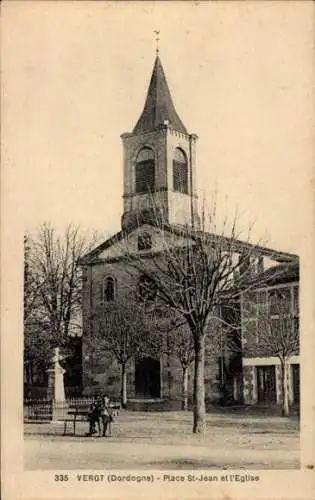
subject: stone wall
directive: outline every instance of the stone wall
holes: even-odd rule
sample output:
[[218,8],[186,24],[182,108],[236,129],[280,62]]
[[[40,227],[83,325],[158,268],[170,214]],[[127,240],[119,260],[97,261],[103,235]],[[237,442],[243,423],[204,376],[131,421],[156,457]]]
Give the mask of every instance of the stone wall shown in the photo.
[[[83,361],[83,386],[85,395],[100,392],[108,392],[112,397],[120,394],[121,369],[113,355],[107,353],[97,356],[89,346],[87,340],[93,329],[93,322],[92,317],[102,302],[102,289],[104,278],[109,275],[114,276],[116,281],[116,292],[118,297],[123,297],[127,300],[135,300],[137,289],[137,279],[129,274],[120,262],[100,262],[90,266],[84,273],[84,289],[83,293],[84,303]],[[179,360],[171,356],[164,355],[161,359],[161,397],[177,399],[182,399],[182,370]],[[208,351],[206,356],[205,371],[206,399],[215,400],[220,397],[219,384],[219,371],[218,360]],[[135,398],[135,365],[134,360],[130,360],[128,364],[127,380],[128,386],[128,397]],[[193,363],[189,375],[189,393],[192,397],[193,389]]]
[[[119,397],[121,389],[121,372],[120,367],[114,357],[108,354],[100,358],[96,358],[91,354],[85,354],[84,363],[84,394],[89,395],[101,392],[106,393],[113,398]],[[182,369],[179,360],[173,357],[169,357],[169,360],[164,359],[161,365],[161,398],[178,400],[182,400]],[[218,375],[219,373],[217,365],[207,358],[205,369],[205,397],[207,401],[217,401],[220,397]],[[128,398],[132,399],[136,397],[135,390],[135,363],[133,359],[127,364],[127,388]],[[192,399],[193,391],[194,364],[191,364],[189,371],[188,391],[190,400]]]

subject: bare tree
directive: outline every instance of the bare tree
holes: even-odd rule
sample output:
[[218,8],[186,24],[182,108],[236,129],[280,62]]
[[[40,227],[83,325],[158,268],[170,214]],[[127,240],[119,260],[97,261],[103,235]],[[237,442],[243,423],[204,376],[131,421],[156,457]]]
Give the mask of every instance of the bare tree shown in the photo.
[[[216,206],[208,216],[203,215],[201,230],[196,230],[189,226],[185,227],[166,224],[157,207],[154,213],[154,224],[158,229],[161,249],[155,252],[151,252],[149,258],[134,251],[128,243],[127,236],[124,251],[125,261],[130,270],[145,277],[155,286],[157,298],[169,311],[180,315],[189,327],[193,339],[195,360],[194,369],[194,412],[193,433],[204,433],[205,415],[205,390],[204,383],[205,341],[209,323],[216,314],[217,309],[221,301],[233,301],[238,295],[240,286],[244,284],[248,276],[252,260],[258,256],[260,251],[258,247],[249,243],[250,230],[244,243],[239,240],[240,235],[237,230],[237,216],[229,226],[227,218],[222,224],[223,229],[219,233],[216,221]],[[212,335],[217,335],[213,330]]]
[[32,264],[32,259],[30,235],[25,234],[24,239],[24,311],[23,309],[24,316],[24,323],[29,322],[30,317],[38,310],[39,304],[40,291],[41,287],[44,283],[43,281],[40,281],[39,277],[36,273],[33,265]]
[[24,239],[24,346],[25,362],[31,374],[34,363],[43,368],[47,368],[52,346],[68,346],[70,336],[81,336],[81,322],[80,318],[82,278],[81,269],[78,264],[78,260],[93,246],[96,239],[95,234],[90,238],[84,236],[78,227],[69,224],[61,236],[49,223],[43,223],[34,235],[26,235]]
[[289,404],[288,370],[290,358],[299,353],[299,328],[298,301],[293,301],[291,295],[291,288],[275,288],[269,290],[265,300],[257,304],[258,309],[257,314],[256,345],[255,350],[259,349],[260,354],[266,356],[275,356],[280,360],[281,372],[282,402],[282,416],[288,416],[290,411]]
[[40,290],[44,282],[39,277],[34,268],[32,259],[33,259],[30,235],[26,234],[24,238],[24,328],[24,377],[27,385],[33,385],[36,374],[44,373],[50,353],[50,341],[46,326],[42,321],[42,306],[40,298]]
[[168,352],[178,359],[181,365],[182,371],[182,409],[187,412],[188,408],[188,384],[189,370],[194,360],[194,347],[193,338],[189,329],[188,329],[186,324],[178,327],[173,331],[169,332],[167,342]]
[[[207,353],[217,358],[219,362],[219,387],[221,395],[220,400],[222,404],[227,405],[235,402],[234,389],[234,383],[240,385],[241,371],[241,357],[242,353],[241,334],[240,303],[238,296],[235,300],[231,300],[227,303],[222,302],[216,312],[212,317],[208,326],[208,336],[210,340],[207,344]],[[237,391],[236,401],[241,401],[240,387],[236,387]]]
[[180,363],[182,371],[182,410],[188,411],[188,388],[189,370],[194,360],[194,347],[193,338],[186,322],[178,315],[173,313],[171,317],[168,310],[164,307],[159,306],[157,303],[151,303],[151,319],[152,323],[150,327],[151,333],[149,347],[151,353],[156,356],[166,355],[176,358]]
[[92,333],[86,341],[89,348],[95,357],[102,357],[106,352],[110,353],[114,356],[121,368],[121,405],[126,408],[127,400],[127,368],[128,362],[132,359],[152,352],[153,345],[150,341],[150,337],[152,330],[153,321],[150,312],[146,310],[144,304],[140,303],[123,300],[117,300],[113,302],[109,302],[106,306],[100,307],[95,311],[92,318],[94,325]]

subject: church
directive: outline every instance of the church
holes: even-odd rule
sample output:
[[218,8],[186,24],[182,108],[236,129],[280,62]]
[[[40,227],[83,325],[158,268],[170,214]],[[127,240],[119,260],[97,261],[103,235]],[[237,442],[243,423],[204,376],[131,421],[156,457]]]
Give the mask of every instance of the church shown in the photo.
[[[200,229],[200,219],[198,215],[197,166],[196,146],[198,137],[195,133],[189,133],[175,108],[160,57],[157,52],[143,110],[132,131],[121,135],[123,151],[123,212],[121,220],[121,231],[101,244],[81,260],[83,275],[83,317],[82,356],[83,394],[88,395],[104,392],[117,399],[120,393],[120,367],[114,357],[107,353],[100,357],[95,357],[88,341],[93,332],[93,313],[100,308],[122,298],[132,301],[139,286],[139,280],[133,280],[126,270],[121,251],[121,241],[126,238],[134,251],[143,254],[161,251],[161,238],[155,222],[157,216],[161,215],[167,226],[172,228],[189,226],[196,230]],[[139,401],[145,399],[174,401],[180,401],[182,393],[181,368],[179,361],[169,354],[156,357],[137,356],[129,361],[127,368],[127,386],[128,400]],[[240,351],[224,353],[224,371],[222,367],[222,356],[210,350],[206,352],[205,369],[205,387],[206,401],[218,401],[222,396],[222,387],[227,384],[231,400],[242,401],[242,356]],[[261,247],[257,261],[260,271],[280,263],[290,262],[293,255]],[[188,391],[191,398],[193,387],[193,369],[188,379]],[[174,237],[175,231],[171,231],[170,237]],[[174,245],[183,243],[174,240]]]

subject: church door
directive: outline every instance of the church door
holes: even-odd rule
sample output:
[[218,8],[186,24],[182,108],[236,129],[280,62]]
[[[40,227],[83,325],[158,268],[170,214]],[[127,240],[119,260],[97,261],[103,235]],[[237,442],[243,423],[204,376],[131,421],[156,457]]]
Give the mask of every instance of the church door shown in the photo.
[[137,397],[154,398],[160,398],[160,361],[150,357],[147,357],[136,360],[135,367],[135,391]]

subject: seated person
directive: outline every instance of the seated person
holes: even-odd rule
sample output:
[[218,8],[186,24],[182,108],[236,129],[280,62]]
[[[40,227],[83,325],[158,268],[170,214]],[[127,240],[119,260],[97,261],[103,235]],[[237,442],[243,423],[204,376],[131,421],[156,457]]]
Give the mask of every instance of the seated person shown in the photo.
[[85,435],[87,436],[91,436],[97,432],[96,429],[96,423],[99,422],[100,417],[102,413],[103,405],[102,397],[100,396],[96,396],[93,401],[89,409],[88,417],[89,425],[89,432]]

